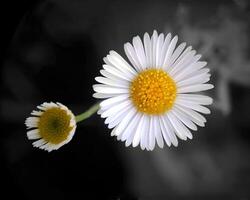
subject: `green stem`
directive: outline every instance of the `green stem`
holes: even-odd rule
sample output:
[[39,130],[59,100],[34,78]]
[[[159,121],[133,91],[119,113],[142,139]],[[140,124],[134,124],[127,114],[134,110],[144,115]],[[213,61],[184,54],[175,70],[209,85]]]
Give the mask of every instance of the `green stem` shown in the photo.
[[86,111],[81,114],[77,115],[75,118],[77,123],[82,121],[88,118],[94,114],[95,113],[96,113],[99,108],[99,103],[97,103],[95,104]]

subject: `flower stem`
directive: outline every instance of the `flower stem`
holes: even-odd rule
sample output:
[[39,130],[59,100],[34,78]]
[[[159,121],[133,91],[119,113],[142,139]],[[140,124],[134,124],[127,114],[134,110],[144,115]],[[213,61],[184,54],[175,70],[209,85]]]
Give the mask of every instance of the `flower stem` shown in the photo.
[[86,111],[81,114],[77,115],[75,118],[77,123],[82,121],[88,118],[94,114],[95,113],[96,113],[99,108],[99,103],[97,103],[92,106]]

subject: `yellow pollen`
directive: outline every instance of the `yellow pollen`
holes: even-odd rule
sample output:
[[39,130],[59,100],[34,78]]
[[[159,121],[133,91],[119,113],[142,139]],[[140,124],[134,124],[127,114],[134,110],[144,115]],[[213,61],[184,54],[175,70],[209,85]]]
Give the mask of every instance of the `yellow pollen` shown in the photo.
[[132,101],[135,106],[140,112],[152,115],[157,115],[162,114],[171,109],[174,103],[176,96],[176,85],[174,81],[164,70],[160,69],[148,69],[139,73],[137,77],[133,80],[130,86],[130,93]]
[[58,144],[66,140],[70,132],[73,128],[70,124],[71,116],[67,114],[68,113],[64,110],[60,108],[51,108],[47,110],[40,116],[40,119],[38,123],[38,130],[41,137],[47,142],[49,142],[53,144]]

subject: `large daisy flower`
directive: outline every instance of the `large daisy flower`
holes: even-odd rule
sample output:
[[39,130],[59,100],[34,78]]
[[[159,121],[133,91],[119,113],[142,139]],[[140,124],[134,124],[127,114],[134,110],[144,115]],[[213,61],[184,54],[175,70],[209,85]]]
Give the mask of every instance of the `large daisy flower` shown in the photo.
[[112,131],[111,136],[117,136],[118,140],[125,141],[126,146],[132,145],[134,148],[140,144],[141,149],[153,150],[156,143],[162,148],[165,142],[168,146],[174,145],[178,145],[177,137],[183,140],[192,139],[192,134],[190,130],[197,130],[197,125],[204,127],[206,120],[200,113],[209,114],[210,110],[204,106],[212,103],[212,98],[195,93],[213,88],[212,84],[206,84],[210,79],[209,69],[205,67],[207,63],[203,61],[199,61],[201,57],[191,46],[185,48],[187,43],[182,43],[177,46],[178,36],[172,38],[170,33],[164,37],[164,34],[158,34],[155,30],[151,38],[148,33],[144,33],[143,42],[139,36],[134,37],[132,43],[125,43],[124,48],[125,52],[131,64],[130,64],[115,51],[111,51],[104,59],[105,64],[100,72],[103,75],[94,79],[101,84],[92,85],[95,92],[93,97],[107,99],[100,102],[100,108],[98,112],[102,118],[106,118],[105,122]]
[[50,102],[52,103],[44,103],[37,107],[40,111],[35,110],[31,112],[32,117],[28,117],[25,122],[27,129],[31,129],[27,133],[27,137],[31,140],[36,140],[31,144],[35,147],[49,151],[56,150],[71,140],[75,132],[76,126],[76,122],[74,114],[70,111],[67,107],[60,103],[56,103]]

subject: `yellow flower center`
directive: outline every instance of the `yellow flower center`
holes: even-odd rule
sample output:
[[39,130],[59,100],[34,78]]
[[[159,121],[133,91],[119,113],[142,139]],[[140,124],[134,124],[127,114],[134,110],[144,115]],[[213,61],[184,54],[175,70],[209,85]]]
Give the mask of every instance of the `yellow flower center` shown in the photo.
[[140,112],[148,114],[157,115],[162,114],[171,109],[174,103],[176,96],[176,89],[177,91],[176,85],[174,81],[164,70],[160,69],[148,69],[139,73],[137,77],[133,80],[130,86],[130,93],[132,101],[135,106]]
[[73,128],[70,124],[71,116],[67,114],[68,113],[64,110],[60,108],[51,108],[47,110],[40,116],[40,119],[38,123],[38,130],[40,135],[44,140],[53,144],[58,144],[66,140],[70,132]]

